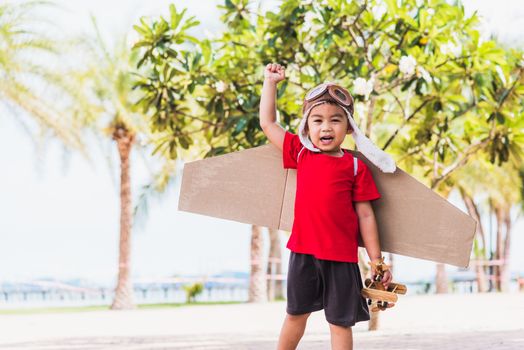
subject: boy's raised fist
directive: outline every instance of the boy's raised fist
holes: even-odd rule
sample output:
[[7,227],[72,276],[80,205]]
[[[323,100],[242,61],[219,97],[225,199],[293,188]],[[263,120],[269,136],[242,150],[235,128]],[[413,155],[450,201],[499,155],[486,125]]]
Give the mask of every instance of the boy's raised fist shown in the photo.
[[285,67],[284,67],[279,64],[273,63],[269,63],[266,67],[264,71],[264,79],[272,82],[277,83],[285,79]]

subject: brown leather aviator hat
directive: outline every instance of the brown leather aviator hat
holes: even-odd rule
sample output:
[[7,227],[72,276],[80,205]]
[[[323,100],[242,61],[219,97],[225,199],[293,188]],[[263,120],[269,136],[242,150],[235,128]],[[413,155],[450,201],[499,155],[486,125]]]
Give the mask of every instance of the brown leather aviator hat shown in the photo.
[[337,104],[346,109],[353,115],[354,109],[354,104],[353,99],[349,92],[345,89],[333,83],[325,83],[319,85],[308,92],[305,97],[302,110],[303,114],[309,109],[316,105],[320,102],[333,102]]
[[328,102],[334,102],[345,111],[350,125],[353,130],[351,134],[355,141],[357,148],[363,155],[384,172],[393,173],[396,168],[395,162],[391,156],[376,146],[361,132],[353,118],[354,108],[354,102],[352,97],[347,90],[336,84],[328,82],[319,85],[310,90],[305,96],[302,108],[303,116],[298,129],[298,135],[303,146],[313,152],[322,152],[311,141],[306,129],[307,119],[313,108],[318,105]]

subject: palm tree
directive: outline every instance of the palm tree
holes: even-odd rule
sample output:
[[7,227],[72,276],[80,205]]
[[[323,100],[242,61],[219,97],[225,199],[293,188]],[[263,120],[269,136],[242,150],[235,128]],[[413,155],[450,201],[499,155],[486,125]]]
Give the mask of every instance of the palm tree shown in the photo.
[[[54,67],[35,60],[38,55],[50,57],[55,61],[63,62],[64,43],[43,34],[42,23],[51,29],[51,24],[38,20],[39,30],[35,30],[37,25],[33,12],[45,3],[34,1],[29,1],[18,4],[0,3],[0,75],[2,79],[0,86],[0,101],[11,109],[19,113],[21,122],[26,123],[24,116],[28,116],[42,129],[51,132],[66,145],[86,153],[80,133],[82,129],[93,129],[97,135],[102,131],[104,135],[116,142],[120,161],[120,232],[118,280],[112,309],[125,309],[133,307],[130,273],[130,264],[132,217],[132,209],[130,167],[130,155],[136,144],[137,135],[147,135],[147,124],[142,114],[138,112],[133,91],[130,72],[135,68],[137,60],[131,51],[125,38],[119,41],[114,50],[108,50],[97,30],[97,38],[82,38],[78,47],[82,53],[85,64],[80,70],[77,66],[70,70]],[[166,181],[161,181],[156,187],[165,186]],[[51,100],[59,94],[60,98],[59,102]],[[165,166],[164,170],[169,171],[170,167]]]
[[267,283],[267,292],[269,300],[284,299],[283,282],[281,278],[282,272],[282,258],[280,234],[280,230],[268,228],[270,246],[269,251],[267,270],[267,274],[268,278]]
[[477,205],[474,200],[473,196],[462,186],[458,185],[459,191],[468,211],[468,214],[477,222],[475,237],[473,251],[474,257],[476,261],[475,266],[475,271],[476,275],[478,292],[487,292],[487,287],[486,272],[481,262],[486,260],[486,235],[482,224],[480,212]]
[[[475,266],[479,291],[487,291],[483,262],[490,258],[497,261],[495,267],[495,288],[500,291],[508,291],[509,285],[508,263],[511,244],[511,229],[513,221],[518,218],[511,218],[510,211],[513,207],[520,206],[521,210],[523,201],[522,194],[522,165],[520,161],[505,163],[499,167],[481,159],[477,159],[466,166],[456,175],[456,181],[469,212],[477,221],[477,234],[480,242],[475,244],[474,253],[477,261]],[[495,244],[489,247],[493,256],[487,256],[488,249],[485,234],[485,230],[480,219],[479,208],[482,204],[488,215],[495,215],[497,226]],[[476,204],[473,198],[480,196],[485,199]]]
[[263,239],[262,226],[252,225],[251,246],[251,266],[250,281],[248,295],[248,302],[262,302],[267,301],[266,288],[266,275],[262,263]]
[[[77,91],[75,103],[75,113],[81,116],[84,128],[115,142],[118,150],[120,169],[120,220],[118,276],[114,299],[111,306],[112,309],[129,309],[134,308],[132,283],[131,278],[131,239],[133,223],[133,209],[131,189],[131,155],[137,146],[147,143],[150,139],[146,118],[137,107],[138,95],[132,90],[133,78],[131,72],[135,69],[138,58],[128,44],[126,36],[119,39],[113,49],[108,48],[101,37],[94,18],[93,22],[96,32],[96,36],[92,38],[83,38],[78,45],[86,59],[85,64],[81,69],[77,68],[69,74],[71,89]],[[140,138],[140,144],[136,141]]]

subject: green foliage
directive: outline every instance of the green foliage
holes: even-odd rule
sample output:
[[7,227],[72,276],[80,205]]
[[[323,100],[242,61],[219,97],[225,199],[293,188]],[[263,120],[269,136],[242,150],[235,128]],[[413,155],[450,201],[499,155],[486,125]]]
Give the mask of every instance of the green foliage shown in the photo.
[[190,95],[195,92],[196,87],[205,83],[206,77],[201,74],[201,68],[211,60],[211,47],[209,41],[200,41],[186,32],[200,23],[193,17],[185,18],[185,9],[180,12],[171,4],[169,21],[161,17],[157,20],[151,21],[141,17],[140,24],[133,27],[140,36],[140,40],[132,47],[140,53],[140,59],[137,64],[137,68],[141,68],[133,87],[143,93],[139,103],[145,113],[151,112],[150,128],[152,132],[159,135],[153,154],[160,152],[174,159],[177,155],[177,147],[187,149],[194,143],[191,136],[190,126],[194,119],[188,113]]
[[185,291],[186,291],[186,303],[191,303],[196,301],[196,297],[202,293],[204,288],[204,287],[203,283],[193,283],[195,284],[183,286]]
[[[307,90],[323,81],[335,81],[352,89],[358,77],[372,82],[373,90],[368,94],[361,94],[355,89],[356,121],[371,131],[370,137],[399,160],[399,165],[436,189],[447,193],[450,184],[445,182],[451,173],[475,156],[484,155],[486,160],[499,164],[520,157],[522,146],[523,81],[522,66],[522,52],[504,49],[495,42],[482,40],[477,28],[478,22],[477,14],[467,17],[460,2],[451,4],[444,0],[362,1],[329,0],[307,2],[295,0],[283,0],[278,11],[258,12],[248,0],[227,0],[219,7],[223,12],[221,18],[227,29],[217,38],[177,56],[159,55],[155,59],[160,67],[180,65],[180,71],[169,79],[173,83],[192,74],[194,87],[190,92],[182,88],[162,99],[161,88],[157,85],[140,87],[152,100],[148,107],[155,117],[153,124],[158,130],[171,123],[183,128],[189,124],[180,123],[176,114],[165,112],[164,104],[170,104],[175,108],[190,96],[197,104],[190,112],[196,119],[207,122],[202,129],[204,137],[210,147],[206,157],[260,145],[267,141],[258,124],[258,109],[264,66],[273,61],[287,66],[287,78],[278,88],[278,106],[281,125],[293,131],[299,123],[302,98]],[[160,41],[163,45],[148,45],[149,53],[178,43],[176,36]],[[185,55],[199,62],[196,66],[184,65],[177,61]],[[149,32],[157,31],[163,19],[149,23]],[[149,69],[152,76],[161,75],[162,69]],[[188,92],[181,97],[180,91]]]

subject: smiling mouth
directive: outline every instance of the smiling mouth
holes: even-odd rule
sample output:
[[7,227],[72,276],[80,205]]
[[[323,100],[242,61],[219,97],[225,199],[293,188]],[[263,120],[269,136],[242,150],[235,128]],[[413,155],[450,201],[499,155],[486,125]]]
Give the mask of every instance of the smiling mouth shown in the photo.
[[327,144],[331,143],[334,139],[334,137],[328,136],[324,137],[321,137],[320,140],[322,144]]

